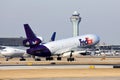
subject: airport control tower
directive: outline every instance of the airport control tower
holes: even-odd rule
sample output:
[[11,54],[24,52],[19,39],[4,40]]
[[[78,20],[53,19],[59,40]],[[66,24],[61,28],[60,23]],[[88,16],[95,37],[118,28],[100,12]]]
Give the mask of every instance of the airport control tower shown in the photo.
[[71,21],[73,25],[73,37],[78,36],[79,36],[79,24],[81,20],[81,17],[79,16],[80,14],[76,11],[74,11],[74,12],[70,18]]

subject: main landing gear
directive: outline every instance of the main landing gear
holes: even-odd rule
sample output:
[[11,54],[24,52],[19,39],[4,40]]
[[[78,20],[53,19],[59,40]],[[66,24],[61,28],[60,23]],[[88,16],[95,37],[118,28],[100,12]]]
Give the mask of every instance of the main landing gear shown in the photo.
[[76,60],[72,57],[72,53],[75,51],[71,50],[70,57],[66,59],[68,60],[66,61],[73,61]]
[[10,61],[8,60],[13,58],[11,57],[6,57],[6,61]]
[[60,54],[56,55],[58,56],[57,59],[59,61],[61,61],[62,57],[61,59]]
[[46,61],[51,60],[53,60],[53,57],[48,56],[47,58],[46,56]]
[[41,59],[39,58],[35,58],[35,61],[41,61]]
[[36,61],[41,61],[40,57],[34,56],[31,57]]
[[25,61],[27,60],[23,57],[21,57],[20,61]]
[[[48,61],[53,60],[54,60],[54,58],[50,56],[48,56],[47,58],[46,56],[46,61],[50,60]],[[61,59],[60,54],[56,55],[58,56],[57,59],[59,61],[61,61],[62,57]]]

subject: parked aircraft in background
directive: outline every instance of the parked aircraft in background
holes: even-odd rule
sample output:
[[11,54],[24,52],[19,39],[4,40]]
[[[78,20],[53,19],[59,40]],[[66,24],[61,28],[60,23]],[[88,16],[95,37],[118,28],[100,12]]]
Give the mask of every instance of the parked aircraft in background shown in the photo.
[[19,57],[20,59],[20,61],[25,61],[26,60],[25,57],[29,57],[30,55],[26,53],[26,50],[16,48],[12,47],[4,46],[0,46],[0,54],[6,58],[6,62],[7,61],[10,59],[14,58],[15,57]]
[[[92,46],[96,45],[100,40],[98,36],[94,34],[90,34],[74,37],[65,39],[53,41],[52,42],[48,42],[44,44],[40,44],[41,42],[41,40],[37,37],[36,36],[32,30],[29,26],[28,24],[24,24],[24,27],[26,35],[27,38],[23,41],[23,45],[27,47],[31,47],[28,49],[27,48],[27,53],[32,55],[42,57],[46,57],[46,60],[50,60],[54,59],[50,56],[57,55],[58,55],[57,60],[61,60],[61,59],[60,55],[67,54],[65,53],[71,52],[71,53],[73,52],[72,49],[75,48],[85,47]],[[70,61],[74,60],[74,58],[70,58],[72,57],[68,58],[68,62],[70,59]]]

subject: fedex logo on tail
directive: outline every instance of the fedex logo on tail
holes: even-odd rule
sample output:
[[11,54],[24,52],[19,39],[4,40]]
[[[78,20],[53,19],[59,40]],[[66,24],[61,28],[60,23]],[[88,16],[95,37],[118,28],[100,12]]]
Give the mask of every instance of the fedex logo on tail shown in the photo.
[[83,47],[93,44],[93,40],[87,37],[86,36],[85,40],[79,39],[80,43],[80,46],[84,46]]

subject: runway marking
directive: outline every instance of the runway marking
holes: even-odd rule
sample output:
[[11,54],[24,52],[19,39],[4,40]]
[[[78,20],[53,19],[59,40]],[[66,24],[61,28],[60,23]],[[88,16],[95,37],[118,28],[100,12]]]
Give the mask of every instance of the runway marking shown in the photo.
[[102,68],[113,68],[113,65],[44,65],[30,66],[23,66],[25,65],[21,66],[23,65],[19,66],[17,65],[13,66],[10,65],[6,66],[0,66],[0,70],[4,70],[15,69],[89,69]]

